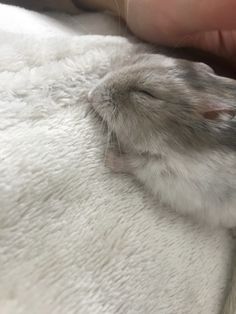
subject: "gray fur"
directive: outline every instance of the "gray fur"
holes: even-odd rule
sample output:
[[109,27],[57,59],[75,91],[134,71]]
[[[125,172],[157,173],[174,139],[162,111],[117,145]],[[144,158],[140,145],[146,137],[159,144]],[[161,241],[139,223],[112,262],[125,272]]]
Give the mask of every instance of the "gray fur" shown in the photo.
[[[144,54],[133,58],[132,63],[111,72],[98,84],[90,94],[90,98],[95,112],[106,122],[108,127],[116,136],[122,153],[111,151],[107,154],[106,161],[107,165],[116,172],[125,172],[133,175],[140,181],[156,196],[162,201],[183,214],[197,217],[200,221],[206,221],[212,225],[230,228],[236,227],[236,84],[234,80],[216,75],[213,70],[204,64],[181,60],[158,54]],[[224,314],[236,313],[235,303],[236,291],[235,279]]]
[[[211,68],[204,64],[181,60],[153,54],[145,54],[135,57],[132,64],[113,71],[102,80],[90,94],[95,111],[105,120],[108,126],[115,134],[123,150],[129,157],[129,163],[125,166],[133,168],[133,163],[141,163],[142,175],[136,166],[132,173],[150,189],[149,171],[155,167],[158,175],[152,183],[151,191],[163,201],[182,213],[194,215],[202,220],[206,220],[213,225],[218,225],[231,228],[236,226],[236,119],[234,115],[236,111],[236,84],[234,80],[215,75]],[[166,196],[166,191],[159,188],[160,182],[170,187],[171,185],[191,187],[192,196],[197,208],[184,208],[191,205],[191,201],[180,188],[174,192],[181,193],[171,200],[171,189]],[[210,111],[217,112],[218,108],[224,111],[212,119],[205,118],[204,113]],[[175,180],[171,182],[164,182],[163,172],[175,174]],[[161,155],[162,161],[157,160],[154,167],[149,158],[154,158]]]

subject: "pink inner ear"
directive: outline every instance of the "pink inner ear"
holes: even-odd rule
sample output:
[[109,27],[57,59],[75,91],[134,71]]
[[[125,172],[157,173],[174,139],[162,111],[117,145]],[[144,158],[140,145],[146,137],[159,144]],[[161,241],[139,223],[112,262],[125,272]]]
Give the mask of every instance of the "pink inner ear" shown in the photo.
[[227,120],[230,120],[234,118],[236,115],[236,109],[222,108],[217,108],[203,112],[202,113],[203,117],[210,120],[214,120],[221,119],[221,117],[227,117],[226,121]]

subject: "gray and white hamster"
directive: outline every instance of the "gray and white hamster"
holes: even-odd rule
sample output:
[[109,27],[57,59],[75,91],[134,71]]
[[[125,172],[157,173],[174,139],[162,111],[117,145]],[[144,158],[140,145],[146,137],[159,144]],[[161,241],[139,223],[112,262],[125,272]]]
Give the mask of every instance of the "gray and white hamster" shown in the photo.
[[109,73],[94,88],[88,95],[95,112],[105,121],[108,127],[117,137],[122,153],[112,150],[107,154],[106,163],[114,171],[132,174],[140,181],[156,196],[164,203],[170,206],[180,213],[194,216],[215,226],[220,226],[231,228],[236,227],[236,83],[233,79],[217,76],[212,69],[205,64],[177,59],[158,54],[143,54],[134,58],[133,62]]

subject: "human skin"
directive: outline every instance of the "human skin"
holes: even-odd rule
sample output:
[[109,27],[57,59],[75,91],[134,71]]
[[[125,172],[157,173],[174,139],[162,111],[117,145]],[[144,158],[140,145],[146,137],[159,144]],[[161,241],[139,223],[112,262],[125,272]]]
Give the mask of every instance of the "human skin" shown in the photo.
[[123,18],[132,32],[142,39],[154,43],[178,47],[195,47],[210,52],[228,59],[236,64],[236,0],[146,0],[75,0],[73,1],[89,9],[100,10],[109,10]]

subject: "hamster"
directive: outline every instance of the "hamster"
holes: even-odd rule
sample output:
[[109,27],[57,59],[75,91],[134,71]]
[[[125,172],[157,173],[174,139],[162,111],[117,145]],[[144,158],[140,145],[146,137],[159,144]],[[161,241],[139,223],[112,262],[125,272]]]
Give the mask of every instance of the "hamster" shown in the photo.
[[136,57],[132,63],[113,71],[105,76],[89,93],[89,99],[94,110],[107,125],[109,129],[114,133],[121,149],[121,153],[111,149],[106,155],[106,165],[116,172],[128,173],[136,177],[155,196],[162,202],[184,215],[190,215],[213,226],[220,226],[231,228],[236,227],[236,83],[233,79],[217,76],[211,68],[205,64],[167,57],[162,55],[144,53]]
[[[225,77],[217,76],[211,68],[204,64],[174,58],[159,54],[142,54],[129,61],[129,65],[119,65],[118,70],[113,70],[100,81],[89,94],[89,99],[94,110],[107,125],[109,132],[113,132],[118,142],[119,150],[110,150],[106,156],[106,164],[115,172],[127,173],[136,177],[150,191],[162,201],[180,213],[192,216],[213,226],[231,228],[236,227],[236,81]],[[223,311],[224,314],[236,314],[236,267],[234,266],[231,284]]]

